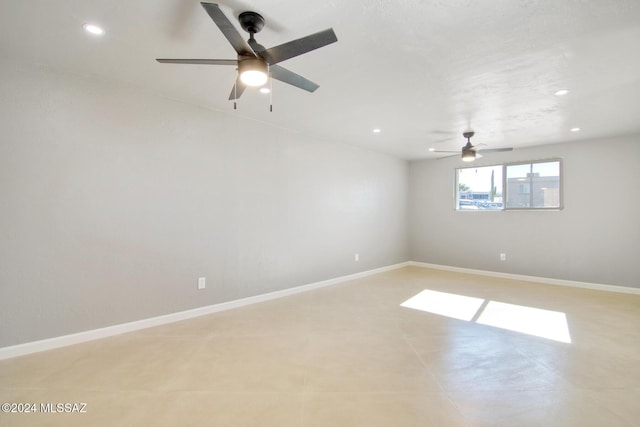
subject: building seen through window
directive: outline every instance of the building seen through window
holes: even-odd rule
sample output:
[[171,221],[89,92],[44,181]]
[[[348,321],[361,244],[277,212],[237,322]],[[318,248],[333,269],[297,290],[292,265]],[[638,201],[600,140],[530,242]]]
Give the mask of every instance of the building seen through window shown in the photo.
[[531,163],[506,166],[507,188],[507,199],[506,209],[529,208],[560,208],[560,164],[558,160],[553,162]]

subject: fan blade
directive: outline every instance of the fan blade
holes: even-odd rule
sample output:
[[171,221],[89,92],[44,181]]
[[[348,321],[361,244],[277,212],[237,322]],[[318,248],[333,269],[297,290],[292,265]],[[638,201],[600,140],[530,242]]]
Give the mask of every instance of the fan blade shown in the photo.
[[239,76],[238,76],[229,96],[229,100],[234,100],[240,98],[240,97],[246,88],[246,85],[241,81]]
[[308,52],[322,47],[337,41],[337,38],[332,28],[298,39],[273,47],[261,52],[261,54],[271,66],[283,61]]
[[461,151],[459,150],[456,151],[452,150],[434,150],[429,152],[442,153],[456,153],[461,154]]
[[237,60],[217,59],[157,59],[155,60],[161,63],[184,64],[212,65],[237,65],[238,61]]
[[511,147],[509,147],[507,148],[486,149],[481,149],[477,150],[478,152],[487,153],[492,152],[496,152],[513,151],[513,148]]
[[202,2],[201,5],[209,15],[238,54],[242,56],[250,56],[254,57],[256,56],[254,52],[241,35],[220,9],[218,5],[213,3],[208,3]]
[[273,79],[275,79],[307,91],[309,92],[313,92],[320,86],[315,83],[285,68],[278,65],[274,65],[269,67]]
[[455,154],[451,155],[442,157],[440,157],[436,160],[440,160],[453,157],[459,156],[459,154]]

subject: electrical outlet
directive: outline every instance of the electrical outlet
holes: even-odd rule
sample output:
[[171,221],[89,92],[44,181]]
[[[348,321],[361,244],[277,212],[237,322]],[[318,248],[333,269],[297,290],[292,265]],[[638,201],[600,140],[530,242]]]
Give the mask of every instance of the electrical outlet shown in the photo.
[[500,260],[502,261],[506,261],[506,253],[500,253]]
[[198,279],[198,288],[199,290],[207,288],[206,287],[206,277],[201,277],[199,278]]

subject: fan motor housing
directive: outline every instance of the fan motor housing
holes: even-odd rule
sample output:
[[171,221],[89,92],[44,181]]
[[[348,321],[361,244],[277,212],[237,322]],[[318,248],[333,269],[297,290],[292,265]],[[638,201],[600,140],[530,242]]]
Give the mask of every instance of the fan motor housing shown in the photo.
[[263,73],[268,74],[268,64],[264,60],[260,58],[250,57],[240,57],[238,63],[238,71],[241,75],[245,71],[250,71],[252,70],[265,72]]
[[264,26],[265,22],[264,18],[259,14],[255,12],[249,11],[241,13],[238,17],[238,19],[242,28],[248,33],[253,34],[260,32]]

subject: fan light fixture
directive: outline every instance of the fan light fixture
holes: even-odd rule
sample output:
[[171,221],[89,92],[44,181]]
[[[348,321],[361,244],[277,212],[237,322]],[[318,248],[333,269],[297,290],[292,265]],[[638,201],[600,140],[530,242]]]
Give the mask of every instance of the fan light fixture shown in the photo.
[[466,162],[471,162],[475,160],[476,158],[476,152],[473,150],[464,150],[462,154],[462,160]]
[[238,65],[239,67],[240,79],[246,86],[262,86],[267,82],[268,76],[268,67],[266,62],[257,58],[251,58],[240,61]]
[[476,158],[476,151],[474,147],[469,140],[475,135],[473,131],[463,132],[463,137],[467,138],[467,143],[462,149],[462,161],[467,162],[473,162]]

